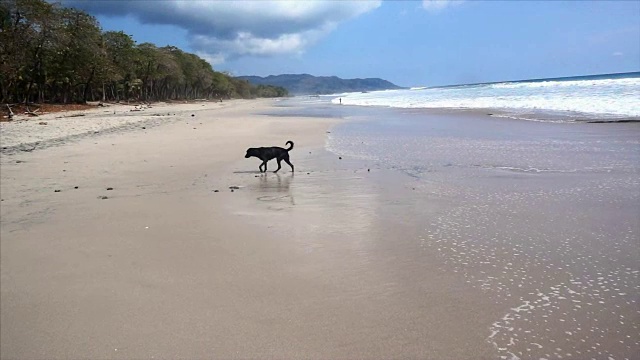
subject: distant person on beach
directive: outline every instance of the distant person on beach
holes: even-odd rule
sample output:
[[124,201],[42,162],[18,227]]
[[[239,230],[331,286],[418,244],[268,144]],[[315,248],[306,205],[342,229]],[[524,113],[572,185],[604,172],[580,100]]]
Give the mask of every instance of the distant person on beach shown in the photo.
[[339,102],[341,105],[341,98],[339,98]]

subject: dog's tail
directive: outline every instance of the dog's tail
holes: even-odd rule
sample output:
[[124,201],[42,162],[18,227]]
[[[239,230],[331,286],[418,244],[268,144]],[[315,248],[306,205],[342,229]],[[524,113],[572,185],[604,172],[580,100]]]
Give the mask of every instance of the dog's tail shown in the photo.
[[287,141],[285,145],[288,144],[290,144],[290,147],[285,150],[289,151],[292,150],[294,146],[294,143],[291,141]]

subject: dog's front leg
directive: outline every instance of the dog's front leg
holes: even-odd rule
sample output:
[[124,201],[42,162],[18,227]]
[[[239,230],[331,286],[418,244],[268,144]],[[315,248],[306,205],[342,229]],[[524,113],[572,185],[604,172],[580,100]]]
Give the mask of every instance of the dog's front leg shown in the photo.
[[264,166],[264,170],[261,170],[261,172],[266,172],[267,170],[267,162],[265,161],[260,165],[263,166]]

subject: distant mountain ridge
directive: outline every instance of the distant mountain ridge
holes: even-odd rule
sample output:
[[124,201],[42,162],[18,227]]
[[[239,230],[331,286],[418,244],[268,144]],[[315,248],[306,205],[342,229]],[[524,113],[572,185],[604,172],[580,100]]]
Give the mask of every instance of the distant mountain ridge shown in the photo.
[[237,78],[246,80],[255,85],[267,85],[280,86],[286,88],[290,94],[297,95],[302,95],[329,94],[347,92],[369,91],[393,89],[398,89],[402,88],[386,80],[378,78],[352,79],[344,79],[334,76],[327,77],[323,76],[315,76],[308,74],[283,74],[281,75],[271,75],[266,77],[254,76],[238,76]]

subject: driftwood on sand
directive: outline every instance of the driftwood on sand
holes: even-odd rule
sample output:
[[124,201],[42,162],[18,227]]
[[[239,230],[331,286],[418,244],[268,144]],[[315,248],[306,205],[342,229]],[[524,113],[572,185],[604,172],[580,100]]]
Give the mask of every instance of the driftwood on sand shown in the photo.
[[25,114],[32,116],[36,116],[36,117],[40,115],[36,113],[41,109],[37,109],[33,111],[32,112],[28,106],[27,107],[27,111],[26,109]]
[[14,115],[13,111],[12,110],[10,105],[8,104],[6,104],[8,111],[8,116],[9,120],[13,120],[12,119]]
[[55,118],[66,118],[77,117],[81,117],[87,115],[84,113],[78,113],[74,114],[72,114],[66,115],[58,116]]

